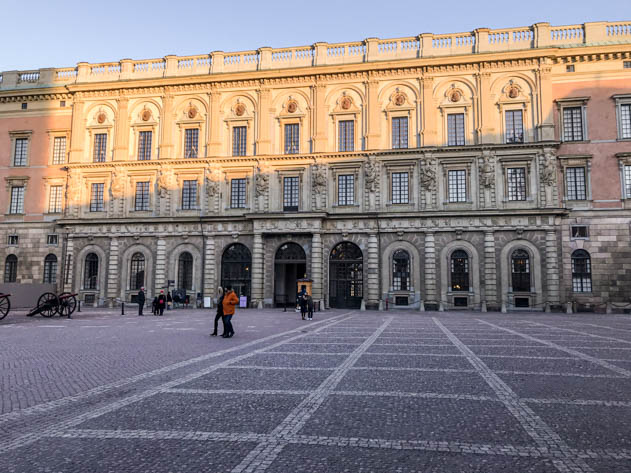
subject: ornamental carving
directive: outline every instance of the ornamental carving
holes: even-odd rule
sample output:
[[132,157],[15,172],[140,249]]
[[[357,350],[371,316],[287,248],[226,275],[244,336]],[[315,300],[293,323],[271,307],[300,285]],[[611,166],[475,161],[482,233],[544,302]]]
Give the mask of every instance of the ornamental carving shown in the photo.
[[312,176],[313,178],[312,189],[315,194],[321,194],[325,193],[327,185],[327,177],[326,166],[319,164],[317,164],[312,167]]
[[448,96],[450,101],[456,103],[454,102],[459,102],[462,98],[463,94],[462,94],[461,90],[457,89],[452,86],[452,88],[449,93]]
[[514,99],[518,97],[520,93],[520,91],[518,87],[514,85],[511,85],[508,90],[507,92],[507,96],[512,99]]
[[484,188],[490,188],[495,184],[495,179],[494,154],[489,150],[483,150],[482,161],[480,168],[480,182]]
[[170,187],[171,179],[171,174],[167,171],[160,170],[157,183],[159,196],[162,198],[166,198],[168,196]]
[[81,181],[78,172],[71,169],[69,169],[67,174],[68,200],[69,205],[74,205],[80,202],[81,196]]
[[245,113],[246,109],[245,105],[241,103],[237,103],[234,110],[235,111],[235,115],[239,116],[243,116]]
[[393,103],[397,106],[401,106],[405,104],[406,100],[406,98],[405,94],[401,93],[397,93],[394,97]]
[[436,161],[430,157],[423,160],[420,169],[420,179],[421,187],[426,190],[429,191],[434,189],[436,185],[436,172],[435,167]]
[[290,113],[294,113],[297,111],[298,107],[298,105],[296,101],[294,100],[290,100],[287,105],[287,111]]
[[369,158],[364,165],[364,177],[365,187],[368,192],[374,192],[377,186],[379,173],[379,164],[375,162],[374,158]]
[[101,111],[101,112],[98,113],[96,119],[98,124],[102,124],[106,121],[107,117],[105,113]]
[[540,179],[541,183],[547,186],[553,186],[556,182],[556,161],[555,156],[553,152],[547,149],[542,156],[541,154],[542,166],[542,170]]
[[343,110],[347,110],[351,108],[352,104],[352,100],[351,98],[347,96],[343,96],[340,102],[340,106]]
[[220,188],[220,182],[221,178],[220,171],[216,166],[210,166],[206,168],[205,175],[205,187],[208,197],[213,197],[219,194]]
[[255,183],[255,194],[257,198],[266,194],[269,188],[269,174],[260,168],[258,168]]
[[115,169],[112,173],[110,188],[110,193],[112,198],[116,199],[120,198],[124,196],[125,179],[124,175],[124,171]]
[[190,106],[187,112],[187,115],[189,119],[193,119],[197,116],[198,112],[196,108],[194,106]]
[[152,115],[151,111],[148,109],[144,109],[141,114],[141,119],[144,121],[148,121],[151,119]]

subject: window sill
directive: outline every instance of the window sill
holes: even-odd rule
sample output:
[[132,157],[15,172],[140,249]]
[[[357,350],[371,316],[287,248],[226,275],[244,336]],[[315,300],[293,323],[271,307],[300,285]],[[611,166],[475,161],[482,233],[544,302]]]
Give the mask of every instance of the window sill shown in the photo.
[[569,140],[567,141],[561,140],[561,143],[564,144],[588,144],[592,141],[590,140],[579,140],[573,141],[575,140]]
[[6,212],[5,217],[23,217],[27,214],[23,213],[7,213]]
[[131,212],[129,213],[142,214],[150,214],[153,212],[152,209],[142,210],[138,210],[134,209],[129,211]]
[[334,203],[333,208],[338,208],[342,209],[349,208],[359,208],[359,204],[357,203],[353,203],[355,204],[344,204],[346,205],[335,204]]

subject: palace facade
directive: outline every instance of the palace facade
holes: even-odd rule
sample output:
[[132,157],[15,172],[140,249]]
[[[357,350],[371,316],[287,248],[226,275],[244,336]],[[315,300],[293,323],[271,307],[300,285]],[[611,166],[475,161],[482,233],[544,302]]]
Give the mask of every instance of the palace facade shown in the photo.
[[0,195],[0,259],[4,264],[4,286],[50,284],[60,291],[78,292],[85,303],[110,306],[131,299],[143,285],[150,298],[170,281],[193,297],[216,297],[217,287],[230,284],[256,308],[292,302],[298,277],[312,279],[314,299],[326,307],[506,310],[610,310],[631,304],[631,22],[597,23],[557,27],[542,22],[529,27],[388,39],[369,38],[359,42],[249,51],[96,64],[80,63],[75,67],[3,72],[0,84],[0,171],[5,185]]

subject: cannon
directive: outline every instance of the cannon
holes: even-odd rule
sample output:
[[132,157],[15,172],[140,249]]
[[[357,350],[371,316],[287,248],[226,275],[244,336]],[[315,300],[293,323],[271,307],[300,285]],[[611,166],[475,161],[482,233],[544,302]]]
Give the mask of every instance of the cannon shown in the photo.
[[4,319],[8,314],[10,310],[11,306],[10,299],[9,300],[10,294],[8,294],[0,293],[0,320]]
[[27,315],[28,317],[40,314],[44,317],[52,317],[56,314],[70,318],[72,313],[76,310],[77,304],[76,295],[68,292],[63,292],[58,295],[50,292],[46,292],[39,297],[37,306],[30,311]]

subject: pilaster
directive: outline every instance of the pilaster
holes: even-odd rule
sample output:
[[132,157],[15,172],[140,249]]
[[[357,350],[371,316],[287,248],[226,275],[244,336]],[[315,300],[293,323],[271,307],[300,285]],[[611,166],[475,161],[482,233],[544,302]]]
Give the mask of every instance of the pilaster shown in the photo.
[[376,309],[379,304],[379,251],[378,238],[376,234],[370,234],[368,240],[368,268],[367,281],[368,285],[367,296],[367,304],[368,308]]
[[163,98],[163,106],[162,135],[160,143],[159,159],[169,159],[174,156],[173,147],[173,126],[174,112],[173,105],[174,99],[171,94],[167,93]]
[[123,97],[117,100],[117,110],[115,126],[115,132],[114,141],[115,139],[113,161],[127,161],[129,154],[128,140],[129,136],[128,115],[128,106],[129,102],[127,97]]
[[537,77],[539,89],[539,94],[540,114],[538,126],[538,135],[537,139],[540,141],[550,141],[555,139],[554,128],[554,104],[552,91],[551,72],[551,65],[548,63],[549,59],[543,57],[542,61],[543,63],[537,72]]
[[159,293],[160,289],[166,287],[166,266],[167,262],[166,251],[166,240],[161,237],[157,239],[156,248],[156,255],[155,278],[155,284],[154,293]]
[[380,118],[380,108],[378,102],[378,93],[379,85],[378,81],[374,79],[370,79],[366,84],[367,107],[366,111],[367,119],[367,124],[366,149],[378,149],[381,147]]
[[318,83],[313,87],[314,99],[314,106],[313,110],[315,127],[315,133],[313,141],[314,147],[314,152],[323,152],[327,151],[327,137],[326,128],[327,124],[326,117],[325,103],[326,85]]
[[119,260],[119,240],[117,236],[112,236],[110,239],[109,254],[107,280],[107,291],[106,295],[108,307],[114,307],[114,301],[116,297],[119,283],[124,284],[124,281],[120,281]]
[[559,304],[560,302],[559,270],[558,251],[558,242],[557,235],[555,230],[546,230],[546,268],[547,302],[551,304]]
[[271,93],[269,89],[265,88],[258,91],[259,98],[258,103],[259,110],[258,115],[258,138],[256,148],[256,154],[264,155],[271,154],[271,141],[270,137],[271,131],[270,129],[271,125],[270,115]]
[[418,146],[432,146],[437,145],[437,117],[438,115],[436,107],[434,107],[433,92],[433,78],[423,78],[421,81],[421,94],[422,92],[421,111],[422,116],[421,127],[421,142]]
[[204,273],[204,284],[203,291],[205,297],[211,297],[212,302],[217,297],[216,278],[215,244],[215,239],[213,234],[206,237],[204,252],[205,250],[205,265],[203,269]]
[[479,114],[477,130],[478,138],[478,144],[499,142],[499,133],[494,127],[493,115],[498,113],[494,108],[494,104],[491,95],[490,84],[491,76],[490,72],[484,71],[477,75],[478,89]]
[[72,235],[68,235],[66,246],[65,259],[65,263],[63,285],[63,292],[77,292],[79,289],[79,287],[73,287],[74,275],[74,240]]
[[436,260],[435,237],[434,232],[429,232],[425,234],[425,240],[424,244],[425,254],[425,302],[437,303],[437,291],[436,282],[437,278],[436,269]]
[[72,121],[70,139],[71,141],[69,149],[69,163],[78,163],[82,161],[84,150],[85,133],[84,120],[84,101],[77,99],[72,102],[73,104]]
[[312,293],[313,300],[319,302],[321,310],[325,309],[323,290],[323,249],[321,235],[315,232],[312,236],[311,267],[311,279],[313,280]]
[[219,156],[221,153],[221,147],[222,145],[220,137],[220,130],[221,126],[219,121],[220,117],[219,107],[220,97],[218,91],[213,91],[209,94],[210,104],[210,119],[211,121],[209,126],[210,132],[208,155],[211,156]]
[[263,303],[264,289],[264,242],[262,233],[255,233],[254,236],[253,250],[252,267],[252,306],[258,308],[262,308]]
[[484,281],[485,295],[484,300],[487,308],[496,308],[498,304],[497,295],[497,269],[495,243],[495,238],[493,230],[484,231]]

